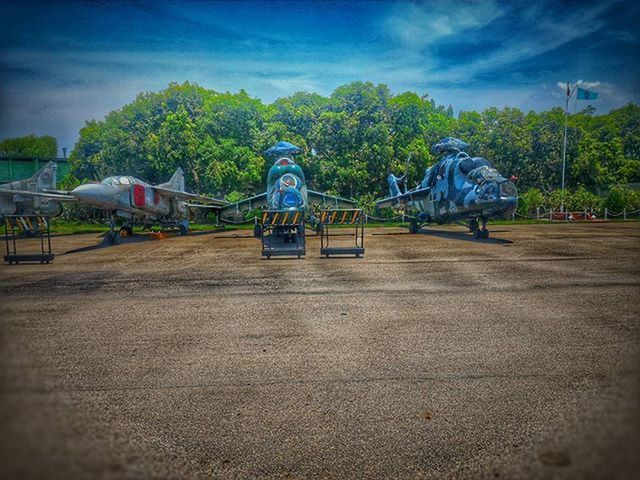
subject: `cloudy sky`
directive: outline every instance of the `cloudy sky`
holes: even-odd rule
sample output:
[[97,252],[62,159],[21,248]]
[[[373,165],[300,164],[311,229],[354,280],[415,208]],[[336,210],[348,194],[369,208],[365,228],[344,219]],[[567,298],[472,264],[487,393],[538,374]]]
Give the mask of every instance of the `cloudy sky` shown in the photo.
[[303,90],[329,95],[338,85],[358,80],[387,83],[395,94],[408,90],[434,97],[438,103],[453,105],[455,111],[509,106],[540,111],[564,104],[564,93],[558,82],[581,81],[601,95],[593,104],[601,114],[632,101],[640,104],[640,33],[640,1],[530,1],[330,2],[156,2],[30,2],[0,0],[0,17],[4,20],[0,33],[0,138],[32,134],[57,136],[60,146],[72,147],[85,120],[104,118],[105,114],[133,100],[139,91],[158,91],[172,81],[191,81],[218,91],[245,91],[267,102]]

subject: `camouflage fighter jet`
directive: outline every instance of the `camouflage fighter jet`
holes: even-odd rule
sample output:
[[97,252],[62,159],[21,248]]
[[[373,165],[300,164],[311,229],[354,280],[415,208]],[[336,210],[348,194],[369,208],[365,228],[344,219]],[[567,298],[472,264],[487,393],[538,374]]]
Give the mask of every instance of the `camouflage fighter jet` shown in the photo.
[[[130,235],[133,224],[141,224],[146,227],[158,224],[163,227],[177,227],[182,235],[186,235],[188,231],[188,206],[218,209],[229,202],[222,200],[185,192],[185,181],[182,169],[178,168],[169,182],[157,185],[152,185],[131,176],[110,176],[98,183],[80,185],[68,193],[75,198],[88,205],[107,212],[110,216],[110,230],[106,238],[107,243],[119,243],[119,235],[114,228],[114,215],[124,219],[124,223],[119,232],[125,231]],[[207,205],[189,205],[186,200],[203,202]]]
[[[0,185],[0,218],[9,215],[22,215],[26,216],[37,215],[53,217],[58,216],[62,213],[62,202],[76,201],[75,197],[56,190],[57,176],[57,163],[50,161],[31,177],[23,180],[19,180]],[[24,229],[28,236],[36,232],[39,224],[35,223],[30,227],[25,224]]]
[[[225,206],[219,211],[222,218],[239,217],[241,212],[266,206],[268,210],[274,210],[293,214],[293,218],[300,218],[294,215],[297,213],[314,227],[318,224],[310,204],[327,205],[337,208],[350,208],[354,205],[353,201],[307,189],[304,172],[301,167],[294,161],[293,156],[301,153],[301,149],[291,143],[283,141],[268,149],[264,154],[278,158],[268,172],[266,192]],[[258,237],[262,235],[261,225],[257,224],[253,234]]]
[[412,209],[419,212],[409,227],[412,233],[417,233],[422,224],[431,223],[441,224],[459,222],[466,222],[475,238],[488,238],[489,232],[486,227],[487,220],[511,217],[517,206],[518,196],[514,182],[516,177],[506,178],[500,175],[488,160],[480,157],[470,157],[465,151],[470,145],[460,140],[448,137],[432,147],[432,153],[444,155],[442,159],[425,171],[424,180],[413,189],[403,192],[398,184],[403,177],[398,178],[391,174],[388,178],[390,196],[376,203],[376,208],[392,207],[398,209]]

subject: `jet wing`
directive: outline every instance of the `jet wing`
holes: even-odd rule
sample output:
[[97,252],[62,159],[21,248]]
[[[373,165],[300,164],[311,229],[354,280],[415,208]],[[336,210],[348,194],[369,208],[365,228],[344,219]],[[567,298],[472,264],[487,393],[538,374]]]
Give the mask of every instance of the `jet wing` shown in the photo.
[[393,197],[389,197],[376,202],[375,206],[379,209],[388,207],[397,208],[401,208],[409,206],[412,206],[414,201],[425,200],[428,196],[430,192],[430,187],[410,191]]
[[308,190],[308,197],[309,203],[328,205],[337,208],[352,208],[355,206],[355,202],[347,199],[326,194],[319,192]]
[[228,204],[221,208],[220,213],[223,216],[229,216],[237,213],[243,211],[250,210],[255,208],[259,208],[267,204],[267,193],[262,193],[262,194],[255,196],[233,203]]
[[202,202],[206,203],[209,208],[226,206],[228,202],[224,200],[189,193],[160,186],[151,186],[154,190],[159,192],[160,194],[168,196],[172,196],[181,200],[189,200]]
[[55,194],[51,193],[37,192],[0,188],[0,194],[5,195],[19,195],[43,198],[54,200],[62,202],[72,202],[77,200],[74,196],[62,194]]

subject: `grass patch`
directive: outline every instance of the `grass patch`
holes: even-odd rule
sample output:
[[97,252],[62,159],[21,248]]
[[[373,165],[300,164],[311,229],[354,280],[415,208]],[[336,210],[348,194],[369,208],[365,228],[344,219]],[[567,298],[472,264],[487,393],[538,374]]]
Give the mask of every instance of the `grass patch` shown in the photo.
[[[107,224],[102,222],[91,222],[56,218],[50,220],[50,225],[51,233],[60,234],[73,234],[104,233],[109,229]],[[238,224],[225,224],[221,226],[217,226],[212,224],[191,223],[189,228],[193,231],[208,231],[224,227],[227,230],[253,230],[254,223]],[[493,220],[488,223],[492,225],[544,224],[550,224],[549,220],[541,219],[520,219],[515,221],[508,219],[503,220]],[[376,222],[366,223],[365,228],[385,228],[408,227],[409,223],[396,221],[390,222]],[[625,220],[619,217],[607,219],[610,222],[618,223],[623,222],[639,222],[640,218],[629,218]],[[332,228],[353,228],[353,225],[332,225]],[[142,227],[135,227],[134,232],[139,233],[143,232]],[[565,222],[555,221],[552,224],[561,224]],[[0,232],[4,235],[4,225]],[[153,230],[159,230],[159,227],[154,227]]]

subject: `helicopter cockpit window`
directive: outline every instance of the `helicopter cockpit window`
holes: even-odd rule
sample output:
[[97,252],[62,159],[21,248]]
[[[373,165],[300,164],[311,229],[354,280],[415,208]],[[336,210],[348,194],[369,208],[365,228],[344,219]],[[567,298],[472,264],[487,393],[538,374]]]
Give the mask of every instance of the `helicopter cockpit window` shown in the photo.
[[291,187],[298,188],[298,182],[297,178],[293,175],[289,174],[286,174],[281,177],[280,181],[283,187]]
[[285,166],[294,164],[294,162],[290,159],[286,157],[282,157],[276,161],[276,164],[280,166]]
[[128,185],[131,183],[128,177],[127,177],[121,176],[123,177],[119,177],[119,183],[122,185]]
[[501,178],[497,171],[493,168],[484,165],[473,170],[469,172],[468,177],[469,180],[478,184],[483,184],[487,182],[494,182]]

